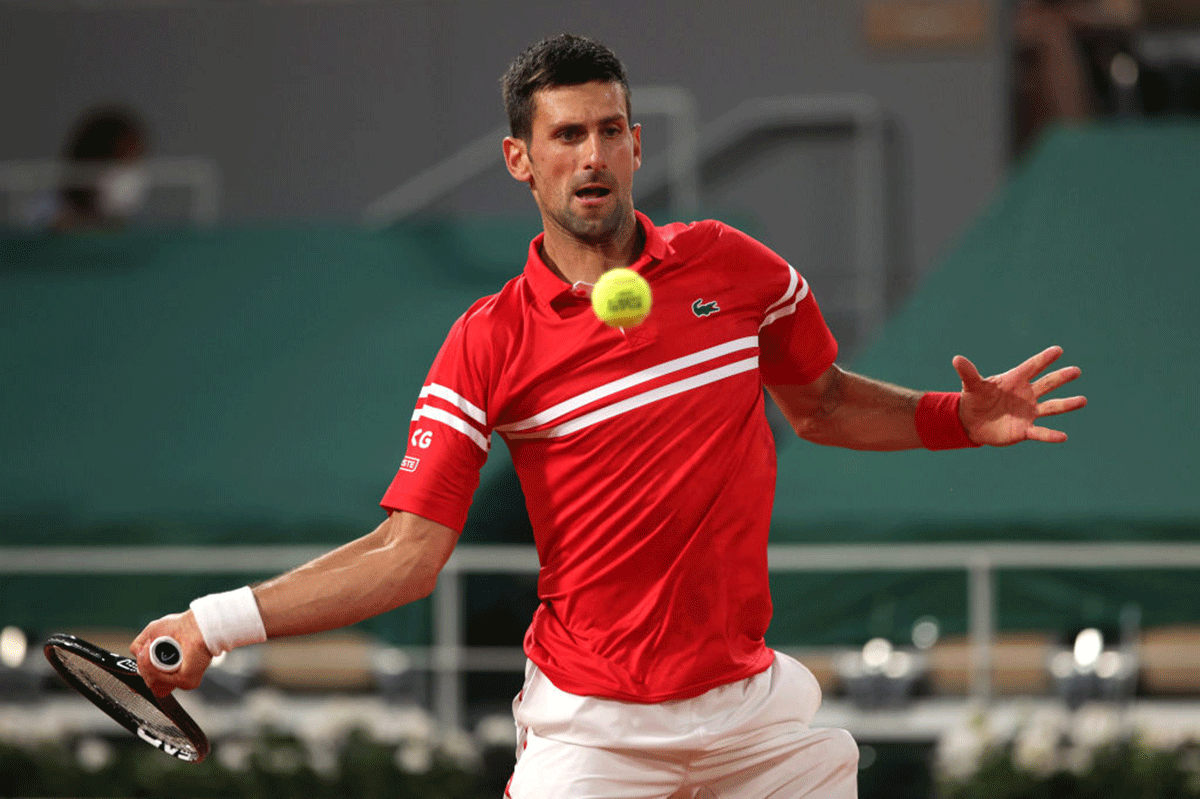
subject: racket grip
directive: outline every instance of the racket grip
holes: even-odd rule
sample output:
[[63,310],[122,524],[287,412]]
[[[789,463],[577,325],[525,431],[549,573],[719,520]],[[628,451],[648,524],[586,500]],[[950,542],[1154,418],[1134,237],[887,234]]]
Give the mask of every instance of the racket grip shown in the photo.
[[173,672],[179,669],[182,663],[182,652],[179,644],[172,636],[160,636],[152,641],[150,645],[150,659],[155,668],[163,672]]

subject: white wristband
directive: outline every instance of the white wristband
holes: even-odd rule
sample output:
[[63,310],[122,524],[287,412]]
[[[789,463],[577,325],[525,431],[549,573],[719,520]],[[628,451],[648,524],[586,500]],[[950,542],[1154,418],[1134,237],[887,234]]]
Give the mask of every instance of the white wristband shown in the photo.
[[236,647],[266,641],[267,637],[260,612],[252,590],[248,585],[237,590],[203,596],[192,601],[190,606],[205,643],[211,654],[215,657]]

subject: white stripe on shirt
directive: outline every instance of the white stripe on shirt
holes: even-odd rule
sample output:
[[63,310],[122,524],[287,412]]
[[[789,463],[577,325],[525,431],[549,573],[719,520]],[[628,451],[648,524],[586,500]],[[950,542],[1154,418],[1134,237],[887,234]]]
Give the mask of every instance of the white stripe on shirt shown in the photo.
[[520,431],[550,423],[579,408],[637,385],[736,351],[758,347],[758,337],[752,336],[737,339],[665,362],[588,391],[557,404],[524,420],[496,427],[497,431],[508,433]]
[[434,407],[426,406],[416,410],[412,417],[412,421],[416,421],[422,418],[426,418],[445,425],[466,435],[485,452],[489,450],[490,444],[489,438],[461,418],[445,410]]
[[[809,292],[809,286],[803,278],[800,278],[800,289],[796,293],[794,298],[785,306],[768,314],[764,319],[759,329],[761,330],[781,317],[789,315],[795,312],[799,303],[805,299]],[[796,274],[794,270],[792,274]]]
[[561,437],[657,401],[722,380],[728,377],[758,368],[758,355],[723,366],[639,394],[550,428],[530,433],[518,433],[508,436],[514,439],[545,438]]
[[800,281],[800,277],[797,271],[788,264],[787,267],[789,274],[789,284],[783,295],[777,300],[765,309],[764,316],[769,315],[781,306],[787,303],[792,297]]
[[486,425],[486,415],[483,410],[452,390],[440,384],[432,383],[420,389],[419,400],[431,395],[435,396],[448,402],[461,410],[478,423]]

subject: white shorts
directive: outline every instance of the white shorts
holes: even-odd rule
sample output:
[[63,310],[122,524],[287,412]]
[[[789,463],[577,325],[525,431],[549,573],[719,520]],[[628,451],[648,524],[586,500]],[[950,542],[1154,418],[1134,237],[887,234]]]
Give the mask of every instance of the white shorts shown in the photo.
[[808,727],[822,699],[819,685],[809,670],[794,659],[777,652],[773,666],[758,675],[717,688],[691,699],[645,704],[574,695],[560,690],[531,662],[527,664],[524,688],[512,705],[518,734],[517,764],[505,795],[514,799],[769,799],[854,799],[857,795],[857,746],[845,730]]

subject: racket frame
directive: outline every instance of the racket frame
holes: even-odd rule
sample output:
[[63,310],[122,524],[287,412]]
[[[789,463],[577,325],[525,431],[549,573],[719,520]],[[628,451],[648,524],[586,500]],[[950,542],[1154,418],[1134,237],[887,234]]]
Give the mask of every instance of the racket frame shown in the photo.
[[[163,752],[189,763],[201,763],[210,752],[210,745],[206,735],[172,695],[158,697],[151,691],[138,671],[136,662],[133,658],[116,654],[75,636],[61,633],[49,637],[43,647],[46,658],[63,679],[74,689],[139,738]],[[167,743],[137,721],[136,717],[119,703],[83,682],[61,661],[60,651],[69,652],[107,671],[133,691],[158,708],[183,734],[195,749],[194,753]]]

